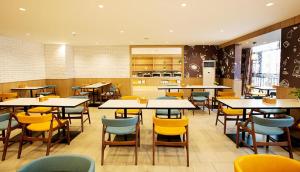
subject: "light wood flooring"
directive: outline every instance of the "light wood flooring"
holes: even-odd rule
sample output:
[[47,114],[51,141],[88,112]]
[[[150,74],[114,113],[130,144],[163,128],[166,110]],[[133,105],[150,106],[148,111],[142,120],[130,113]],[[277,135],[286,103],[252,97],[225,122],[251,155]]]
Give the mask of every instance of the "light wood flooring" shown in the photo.
[[[185,115],[189,116],[190,122],[189,126],[190,130],[190,167],[186,167],[185,148],[159,147],[156,156],[156,165],[152,167],[152,115],[154,111],[148,110],[144,110],[144,125],[141,126],[141,145],[138,151],[138,166],[134,165],[134,147],[108,147],[105,152],[105,157],[104,166],[100,166],[100,155],[101,133],[102,125],[100,119],[104,114],[108,117],[113,117],[113,110],[100,110],[96,108],[90,108],[92,121],[92,125],[85,124],[85,131],[77,136],[70,145],[62,144],[58,144],[51,149],[50,155],[63,154],[80,154],[88,156],[96,161],[96,172],[110,172],[114,171],[131,172],[149,172],[153,171],[174,172],[196,171],[199,172],[233,172],[233,160],[240,156],[253,153],[247,148],[242,148],[236,149],[235,144],[223,134],[223,125],[219,124],[216,127],[214,124],[216,115],[213,111],[210,116],[206,111],[196,110],[194,117],[191,111],[185,111]],[[31,145],[27,143],[24,147],[21,159],[17,159],[18,143],[9,147],[7,155],[7,159],[3,162],[0,161],[0,172],[11,172],[15,171],[21,166],[30,161],[45,155],[46,145],[39,142],[35,142]],[[284,156],[288,156],[287,152],[280,148],[275,147],[271,147],[268,153],[275,154],[279,154]],[[72,120],[71,130],[80,130],[79,125],[79,121]],[[294,148],[294,158],[300,160],[300,151]],[[227,132],[235,132],[233,121],[231,126]],[[263,147],[259,149],[259,153],[267,153]],[[0,152],[2,153],[3,146],[0,142]]]

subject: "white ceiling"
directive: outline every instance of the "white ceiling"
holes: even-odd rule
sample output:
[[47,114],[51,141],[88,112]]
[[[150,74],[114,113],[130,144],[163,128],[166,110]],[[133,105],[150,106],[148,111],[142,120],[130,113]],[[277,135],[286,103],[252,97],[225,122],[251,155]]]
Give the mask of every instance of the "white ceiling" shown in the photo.
[[[0,0],[0,34],[3,35],[37,41],[45,43],[66,43],[74,45],[108,45],[149,44],[219,44],[253,31],[300,14],[300,0]],[[265,7],[268,2],[274,2],[274,5],[270,7]],[[25,8],[25,12],[19,10],[20,7]],[[76,36],[72,36],[72,32],[77,32]],[[181,6],[182,3],[186,3],[186,7]],[[97,7],[101,4],[103,8]],[[121,29],[125,32],[120,33]]]
[[277,30],[275,30],[275,31],[252,38],[248,40],[246,40],[240,43],[242,46],[242,48],[250,48],[256,46],[265,44],[278,41],[281,41],[281,29]]

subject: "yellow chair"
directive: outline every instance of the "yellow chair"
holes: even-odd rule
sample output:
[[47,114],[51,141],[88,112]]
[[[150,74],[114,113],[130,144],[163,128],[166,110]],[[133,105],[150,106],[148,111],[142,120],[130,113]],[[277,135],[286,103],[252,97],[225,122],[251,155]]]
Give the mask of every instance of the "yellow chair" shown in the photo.
[[[185,117],[185,116],[180,119],[168,119],[156,118],[154,114],[153,119],[153,165],[155,165],[155,152],[156,146],[185,146],[186,148],[187,162],[187,166],[189,166],[189,151],[188,122],[189,122],[187,117]],[[174,141],[170,142],[166,141],[158,141],[156,135],[160,134],[159,135],[169,136],[173,136],[182,135],[182,141],[176,142]]]
[[184,92],[166,92],[166,96],[171,97],[175,97],[179,99],[183,99],[184,97]]
[[[238,123],[239,119],[239,117],[243,115],[243,109],[233,109],[228,107],[224,107],[222,103],[218,103],[218,109],[216,119],[215,126],[219,122],[224,125],[224,134],[226,134],[226,131],[227,121],[236,121],[236,125]],[[222,97],[218,97],[218,99],[240,99],[240,98],[229,96],[225,95],[227,96]],[[222,122],[219,118],[219,116],[224,116],[224,122]]]
[[[22,129],[22,133],[20,139],[18,154],[18,159],[21,157],[22,147],[24,141],[40,141],[47,142],[47,145],[46,156],[49,155],[50,149],[53,145],[51,143],[52,136],[54,131],[58,130],[59,135],[60,133],[59,129],[63,129],[68,132],[67,133],[63,135],[66,136],[69,145],[70,141],[69,128],[69,124],[68,120],[61,120],[59,119],[54,115],[50,113],[50,114],[41,115],[37,114],[26,114],[25,112],[21,112],[16,115],[19,123],[21,125]],[[42,137],[38,136],[34,136],[28,135],[27,131],[36,132],[42,132]],[[47,138],[45,138],[45,132],[49,133]],[[59,141],[54,142],[58,144]]]
[[258,155],[248,155],[242,156],[238,158],[234,161],[234,168],[235,172],[299,172],[300,170],[300,162],[292,159],[277,155],[272,155],[260,154]]
[[[141,122],[142,125],[143,123],[143,119],[142,110],[138,109],[128,109],[127,111],[127,115],[138,115],[139,119]],[[119,109],[115,111],[115,118],[124,118],[124,109]],[[137,96],[123,96],[122,95],[121,100],[138,100],[141,99]],[[118,116],[119,113],[122,116]]]
[[[53,108],[54,107],[35,107],[28,110],[29,113],[38,113],[42,114],[49,113],[57,109]],[[56,96],[50,95],[49,96],[45,96],[43,97],[50,98],[60,98],[60,96]]]
[[5,101],[13,99],[18,98],[18,94],[16,93],[1,93],[0,96],[0,102],[3,101]]

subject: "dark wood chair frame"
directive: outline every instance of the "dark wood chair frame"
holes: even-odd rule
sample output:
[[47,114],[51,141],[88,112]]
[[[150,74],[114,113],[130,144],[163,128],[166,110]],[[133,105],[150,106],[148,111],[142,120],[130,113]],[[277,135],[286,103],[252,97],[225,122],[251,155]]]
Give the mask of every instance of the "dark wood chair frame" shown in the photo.
[[[205,107],[207,107],[209,112],[209,116],[210,114],[211,109],[209,97],[205,97],[208,99],[204,101],[199,102],[201,101],[197,101],[193,100],[193,96],[191,95],[189,98],[189,102],[190,100],[192,104],[197,108],[199,108],[199,103],[203,104],[202,105],[203,111],[205,110]],[[194,114],[194,109],[193,111],[193,116]]]
[[[286,149],[289,153],[289,157],[292,158],[293,158],[292,147],[291,141],[289,128],[287,127],[282,129],[285,131],[285,135],[287,139],[287,141],[278,141],[270,136],[271,135],[267,135],[266,140],[266,142],[257,142],[256,140],[256,136],[254,124],[252,116],[254,110],[251,110],[248,120],[244,123],[238,123],[237,127],[236,142],[236,147],[239,148],[240,141],[243,145],[244,145],[251,149],[256,155],[257,153],[257,147],[260,146],[265,146],[267,150],[269,147],[270,146],[276,146],[287,147],[283,149]],[[249,145],[244,139],[240,140],[240,135],[239,133],[244,131],[244,132],[248,132],[249,134],[248,136],[252,135],[253,146]],[[251,126],[252,129],[248,128],[247,126],[250,122]]]
[[[87,102],[84,103],[84,108],[82,112],[80,114],[74,113],[70,114],[69,112],[67,115],[69,117],[67,117],[70,123],[71,124],[72,124],[71,121],[71,119],[80,119],[81,121],[81,132],[85,131],[84,130],[84,124],[88,119],[90,125],[91,123],[91,122],[89,110],[89,103]],[[84,120],[84,115],[87,115],[87,118],[85,119]]]
[[[114,141],[111,136],[112,134],[106,132],[106,131],[107,126],[105,125],[103,125],[102,132],[102,138],[101,155],[101,167],[104,163],[104,153],[106,146],[135,146],[135,165],[137,165],[138,157],[137,153],[137,149],[140,145],[140,126],[138,121],[136,125],[135,140],[127,141],[129,140],[125,139],[124,141]],[[106,141],[105,138],[106,133],[108,134],[108,138]],[[126,137],[126,135],[124,136]]]

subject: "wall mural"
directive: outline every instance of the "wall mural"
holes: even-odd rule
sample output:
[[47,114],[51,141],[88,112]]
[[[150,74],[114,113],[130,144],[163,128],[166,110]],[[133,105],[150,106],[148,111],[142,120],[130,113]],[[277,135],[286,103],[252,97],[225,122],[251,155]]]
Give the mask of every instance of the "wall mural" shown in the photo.
[[203,60],[218,60],[219,47],[214,45],[192,45],[194,46],[189,45],[185,45],[184,48],[184,75],[186,78],[193,77],[202,77],[202,64]]
[[298,24],[285,28],[283,28],[281,32],[281,59],[280,78],[280,85],[286,87],[300,87],[300,24]]
[[235,45],[230,45],[220,50],[219,53],[220,54],[219,57],[217,67],[218,65],[217,74],[218,74],[220,78],[225,78],[234,79],[235,65]]

